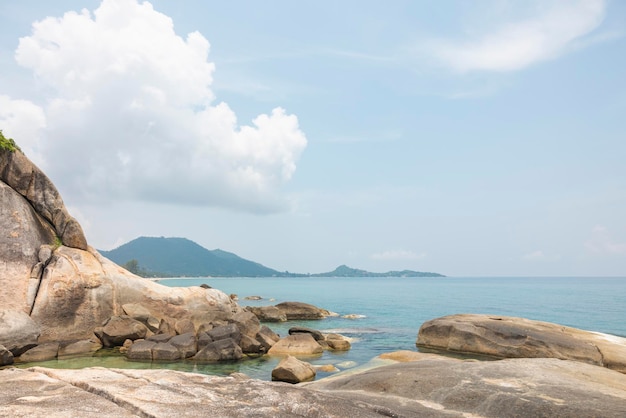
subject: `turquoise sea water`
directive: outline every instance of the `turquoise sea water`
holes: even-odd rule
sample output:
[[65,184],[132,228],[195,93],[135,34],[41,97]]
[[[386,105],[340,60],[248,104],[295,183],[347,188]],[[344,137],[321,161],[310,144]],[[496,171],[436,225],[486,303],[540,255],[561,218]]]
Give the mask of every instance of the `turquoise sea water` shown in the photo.
[[[306,359],[314,364],[334,364],[340,371],[363,365],[381,353],[399,350],[416,350],[415,341],[420,325],[430,319],[455,313],[483,313],[497,315],[516,316],[557,323],[578,328],[607,333],[626,337],[626,277],[616,278],[447,278],[209,278],[165,279],[158,282],[167,286],[193,286],[205,283],[228,294],[238,294],[240,306],[272,305],[284,301],[297,301],[310,303],[342,315],[352,314],[363,315],[358,319],[332,317],[317,321],[292,321],[285,323],[267,323],[270,328],[284,336],[292,325],[302,325],[328,332],[338,332],[354,339],[351,350],[344,353],[325,352],[321,357]],[[129,362],[118,356],[104,356],[93,358],[37,363],[42,366],[57,367],[77,367],[94,366],[138,368],[167,368],[213,374],[225,374],[238,371],[260,379],[269,380],[273,368],[280,359],[266,357],[237,363],[218,365],[198,365],[188,362],[166,364]],[[247,296],[262,296],[260,301],[243,300]]]

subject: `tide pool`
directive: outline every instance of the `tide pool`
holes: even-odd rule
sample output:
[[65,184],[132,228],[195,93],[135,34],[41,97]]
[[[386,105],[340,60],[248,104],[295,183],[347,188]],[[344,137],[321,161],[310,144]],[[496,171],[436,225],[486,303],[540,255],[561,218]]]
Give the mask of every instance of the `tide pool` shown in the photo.
[[[338,332],[353,339],[351,351],[339,353],[325,352],[322,356],[306,359],[316,365],[334,364],[341,371],[364,365],[381,353],[399,350],[416,350],[415,341],[420,325],[429,319],[457,313],[482,313],[494,315],[517,316],[626,337],[626,277],[604,278],[591,278],[554,277],[546,278],[475,277],[447,278],[206,278],[162,279],[158,283],[175,287],[196,286],[204,283],[230,294],[238,294],[240,306],[255,306],[272,305],[285,301],[301,301],[335,312],[341,315],[316,321],[294,321],[265,324],[282,336],[286,335],[289,328],[297,325],[310,327],[326,332]],[[165,368],[211,374],[245,373],[255,378],[268,380],[279,358],[264,357],[241,362],[216,365],[201,365],[186,361],[171,363],[145,363],[129,362],[123,356],[109,354],[102,356],[37,363],[42,366],[73,368],[96,366],[127,368]],[[248,296],[261,296],[262,300],[244,300]],[[359,318],[350,319],[341,317],[354,314]],[[318,373],[318,377],[325,377],[328,373]]]

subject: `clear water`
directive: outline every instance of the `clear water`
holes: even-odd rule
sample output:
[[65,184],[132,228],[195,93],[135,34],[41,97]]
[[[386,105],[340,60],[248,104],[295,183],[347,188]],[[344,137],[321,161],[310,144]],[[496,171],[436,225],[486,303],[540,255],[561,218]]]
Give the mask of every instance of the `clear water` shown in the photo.
[[[523,317],[626,337],[626,278],[552,278],[197,278],[160,280],[161,284],[168,286],[191,286],[205,283],[226,293],[239,295],[239,304],[252,306],[271,305],[285,301],[299,301],[309,303],[343,315],[356,314],[365,316],[358,319],[332,317],[317,321],[295,321],[266,324],[281,335],[286,335],[291,326],[302,325],[328,332],[338,332],[354,339],[351,350],[343,353],[325,352],[322,356],[306,359],[315,365],[333,364],[341,370],[363,365],[381,353],[399,350],[416,350],[415,341],[420,325],[429,319],[456,313],[479,313]],[[104,356],[37,363],[41,366],[75,368],[94,366],[129,368],[166,368],[212,374],[227,374],[238,371],[267,381],[279,359],[266,357],[235,363],[216,365],[201,365],[190,362],[164,363],[144,363],[130,362],[121,356],[105,352]],[[243,299],[252,295],[264,297],[258,301]],[[318,377],[325,377],[327,373],[318,373]]]

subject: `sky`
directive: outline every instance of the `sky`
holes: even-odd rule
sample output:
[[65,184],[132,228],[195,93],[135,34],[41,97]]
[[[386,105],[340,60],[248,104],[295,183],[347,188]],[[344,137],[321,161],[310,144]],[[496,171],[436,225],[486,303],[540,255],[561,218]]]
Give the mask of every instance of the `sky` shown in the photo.
[[60,191],[71,214],[80,221],[91,246],[107,251],[140,236],[186,237],[209,249],[219,248],[284,272],[315,273],[330,271],[342,264],[371,271],[412,269],[454,276],[626,276],[626,2],[615,0],[541,0],[335,1],[297,2],[284,0],[219,2],[215,1],[58,0],[0,1],[0,127],[50,177]]

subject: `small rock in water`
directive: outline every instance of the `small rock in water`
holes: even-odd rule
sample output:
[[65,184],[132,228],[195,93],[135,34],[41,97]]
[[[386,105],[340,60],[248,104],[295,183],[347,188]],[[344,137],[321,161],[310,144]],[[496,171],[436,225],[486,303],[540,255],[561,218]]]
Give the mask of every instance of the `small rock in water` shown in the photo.
[[336,364],[336,368],[337,367],[340,369],[346,369],[351,368],[357,366],[357,363],[354,361],[346,361]]
[[260,300],[264,299],[260,296],[259,296],[253,295],[255,296],[247,296],[243,299],[246,300]]
[[346,314],[348,315],[343,315],[342,318],[347,319],[359,319],[366,318],[366,315],[358,314]]

